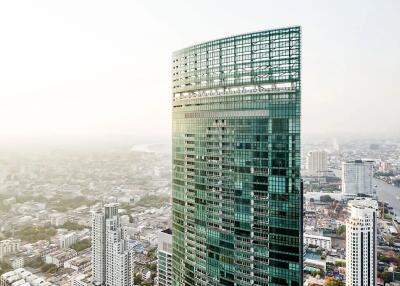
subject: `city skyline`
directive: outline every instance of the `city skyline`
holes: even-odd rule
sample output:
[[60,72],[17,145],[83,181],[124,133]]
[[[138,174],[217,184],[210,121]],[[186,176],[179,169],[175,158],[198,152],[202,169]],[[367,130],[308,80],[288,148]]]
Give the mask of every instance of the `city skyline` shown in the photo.
[[[111,6],[102,1],[79,3],[80,10],[71,2],[64,4],[49,1],[35,2],[22,1],[23,5],[7,2],[1,3],[1,26],[0,35],[6,44],[0,47],[0,100],[0,138],[2,143],[39,141],[44,142],[70,142],[103,139],[114,136],[127,135],[145,139],[168,140],[171,126],[169,68],[171,51],[196,43],[251,31],[283,27],[294,24],[302,26],[304,36],[303,63],[303,134],[383,134],[398,133],[397,114],[392,106],[399,105],[399,89],[395,84],[394,78],[400,57],[396,52],[400,45],[395,29],[399,24],[396,14],[399,1],[351,1],[337,1],[333,4],[287,1],[282,3],[254,1],[252,5],[259,8],[243,14],[240,2],[206,2],[201,4],[173,2],[165,3],[119,2]],[[192,16],[209,15],[207,23],[192,24]]]
[[395,107],[400,105],[400,88],[395,80],[400,66],[400,39],[398,35],[400,2],[395,0],[316,1],[312,0],[189,1],[91,0],[83,1],[20,0],[0,3],[0,196],[0,286],[254,286],[284,285],[289,286],[400,286],[400,117]]

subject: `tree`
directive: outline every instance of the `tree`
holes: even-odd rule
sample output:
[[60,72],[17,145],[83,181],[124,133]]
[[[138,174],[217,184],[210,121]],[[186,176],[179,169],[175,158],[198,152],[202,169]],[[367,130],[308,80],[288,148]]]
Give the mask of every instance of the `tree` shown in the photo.
[[336,261],[335,264],[335,266],[340,267],[345,267],[346,265],[347,264],[343,261]]
[[340,225],[337,229],[336,234],[337,232],[337,235],[341,236],[345,236],[346,230],[346,225]]
[[75,222],[69,221],[65,222],[60,228],[64,228],[68,230],[81,230],[85,228],[86,227]]
[[390,262],[390,258],[384,255],[380,255],[378,258],[378,261],[386,263],[389,263]]
[[4,261],[1,261],[0,264],[0,275],[2,275],[2,274],[12,270],[12,268],[10,264]]
[[57,266],[53,264],[49,264],[45,263],[40,269],[41,272],[44,273],[53,273],[57,272]]
[[380,277],[383,279],[385,283],[389,283],[393,281],[393,273],[391,272],[384,272],[382,273],[381,273]]
[[331,278],[328,278],[326,283],[324,284],[327,286],[343,286],[345,285],[341,280],[333,278],[334,277],[329,277]]
[[134,277],[134,285],[139,285],[141,284],[143,280],[142,281],[142,276],[140,274],[136,274]]
[[88,248],[91,246],[91,240],[89,239],[86,239],[79,241],[72,245],[71,248],[78,252],[79,252]]
[[157,271],[157,264],[155,263],[149,263],[148,265],[147,263],[147,268],[148,266],[149,270],[153,271]]
[[40,240],[48,240],[57,233],[56,229],[49,227],[32,226],[28,225],[30,226],[26,226],[18,231],[17,231],[15,236],[20,239],[25,241],[32,242],[36,242]]
[[43,260],[40,256],[36,256],[31,259],[27,261],[26,266],[33,268],[39,268],[43,266],[45,264]]
[[320,197],[320,201],[323,202],[333,202],[334,200],[328,195],[323,195]]

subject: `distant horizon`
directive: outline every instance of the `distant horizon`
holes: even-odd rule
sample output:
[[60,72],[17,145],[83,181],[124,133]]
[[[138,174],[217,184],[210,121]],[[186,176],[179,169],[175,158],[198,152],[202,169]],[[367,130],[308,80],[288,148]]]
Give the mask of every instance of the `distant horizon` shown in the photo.
[[[160,144],[165,145],[171,145],[171,136],[167,135],[163,136],[138,136],[131,134],[117,134],[101,135],[97,134],[94,136],[72,136],[67,139],[63,137],[43,138],[9,138],[9,140],[4,140],[0,142],[0,153],[10,151],[23,151],[29,150],[33,151],[37,150],[41,151],[46,150],[77,150],[81,149],[86,150],[101,150],[109,148],[118,148],[122,147],[127,148],[137,145],[141,145],[145,144],[156,145]],[[314,140],[317,144],[326,141],[337,140],[339,144],[344,142],[362,140],[366,143],[370,143],[395,140],[393,141],[400,142],[400,135],[390,134],[353,134],[349,133],[335,134],[328,134],[302,134],[302,144],[311,144]]]

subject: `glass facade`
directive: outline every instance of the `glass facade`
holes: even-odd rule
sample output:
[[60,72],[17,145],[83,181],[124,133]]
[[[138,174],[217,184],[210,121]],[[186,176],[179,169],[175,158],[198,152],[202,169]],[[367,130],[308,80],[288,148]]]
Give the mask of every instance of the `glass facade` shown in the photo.
[[173,182],[173,285],[179,286],[188,285],[302,285],[302,191],[300,173],[301,34],[300,27],[290,27],[230,37],[201,44],[178,51],[173,54],[172,70],[173,92]]

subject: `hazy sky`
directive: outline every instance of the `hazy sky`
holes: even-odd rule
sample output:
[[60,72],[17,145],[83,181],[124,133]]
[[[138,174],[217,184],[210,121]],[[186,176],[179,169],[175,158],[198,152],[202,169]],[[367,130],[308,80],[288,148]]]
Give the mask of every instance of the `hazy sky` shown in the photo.
[[21,140],[32,137],[39,138],[67,139],[125,135],[167,137],[170,131],[171,68],[170,63],[172,51],[201,42],[236,34],[301,24],[303,33],[303,61],[302,66],[303,94],[303,130],[305,134],[322,133],[351,133],[400,132],[400,22],[400,1],[265,1],[201,0],[119,1],[54,1],[13,1],[0,1],[0,141]]

